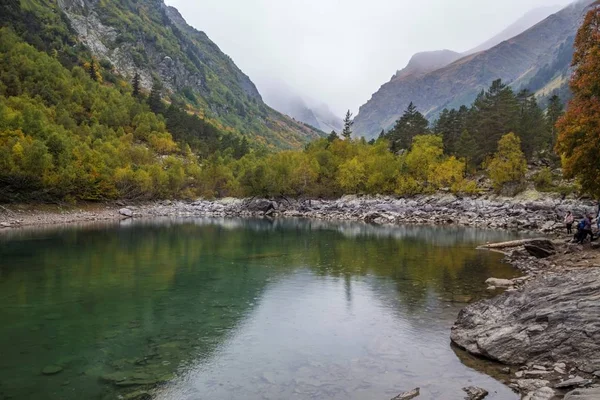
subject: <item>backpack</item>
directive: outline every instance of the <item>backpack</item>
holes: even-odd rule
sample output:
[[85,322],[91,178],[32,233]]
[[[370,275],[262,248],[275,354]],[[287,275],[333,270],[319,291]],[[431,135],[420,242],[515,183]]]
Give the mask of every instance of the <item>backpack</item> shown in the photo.
[[585,228],[586,224],[585,220],[581,220],[578,225],[577,228],[581,230],[583,230]]

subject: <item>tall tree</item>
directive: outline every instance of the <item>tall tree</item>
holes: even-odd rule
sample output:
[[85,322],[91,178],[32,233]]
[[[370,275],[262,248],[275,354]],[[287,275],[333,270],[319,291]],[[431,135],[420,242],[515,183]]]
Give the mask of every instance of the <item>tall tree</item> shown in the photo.
[[336,130],[332,130],[330,134],[328,135],[327,139],[329,143],[331,143],[338,139],[340,139],[335,131]]
[[132,81],[133,92],[133,96],[135,97],[139,97],[140,95],[140,76],[138,72],[136,71]]
[[536,152],[545,151],[549,150],[550,146],[550,140],[543,111],[538,105],[534,94],[527,90],[523,90],[516,96],[520,106],[520,112],[517,132],[521,140],[522,149],[527,159],[531,159]]
[[488,156],[495,152],[497,144],[501,137],[506,134],[517,130],[519,115],[519,105],[515,96],[511,88],[498,79],[494,81],[488,90],[480,93],[473,105],[471,112],[469,130],[476,138],[479,144],[479,153],[476,158],[476,163],[480,163]]
[[428,128],[429,124],[427,120],[417,109],[415,105],[411,102],[400,119],[396,123],[393,129],[386,134],[386,138],[390,141],[392,151],[395,152],[402,149],[409,149],[413,142],[414,137],[430,133]]
[[344,119],[344,127],[342,132],[342,136],[347,140],[351,139],[352,133],[352,127],[354,123],[353,119],[352,118],[352,113],[348,110]]
[[96,64],[94,59],[92,57],[92,59],[89,65],[89,74],[92,80],[97,81],[98,81],[98,73]]
[[154,79],[152,88],[148,100],[148,104],[151,110],[155,113],[163,113],[163,106],[161,94],[162,90],[162,84],[159,79]]
[[546,111],[546,123],[548,132],[549,132],[553,148],[556,144],[558,133],[557,123],[564,113],[564,105],[561,100],[559,96],[556,94],[549,99],[548,107]]
[[462,133],[466,128],[466,123],[469,110],[466,106],[461,106],[459,110],[454,109],[450,110],[444,109],[435,124],[433,131],[436,134],[442,136],[446,154],[456,155],[458,151],[457,146],[459,140]]
[[456,155],[461,158],[464,159],[467,167],[467,169],[475,168],[474,160],[478,152],[478,146],[477,142],[473,136],[469,131],[465,129],[461,134],[457,142],[456,149]]
[[570,84],[573,95],[565,114],[559,121],[557,126],[559,134],[556,151],[562,157],[565,176],[579,178],[584,192],[600,197],[600,73],[600,10],[600,6],[596,3],[587,14],[577,34],[574,46],[575,50],[572,64],[574,71]]

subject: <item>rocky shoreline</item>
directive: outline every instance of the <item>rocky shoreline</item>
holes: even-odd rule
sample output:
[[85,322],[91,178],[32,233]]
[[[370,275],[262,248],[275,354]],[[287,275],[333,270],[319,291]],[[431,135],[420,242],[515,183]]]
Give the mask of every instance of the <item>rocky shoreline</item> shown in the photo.
[[571,199],[563,200],[557,195],[543,195],[537,192],[527,192],[519,196],[511,198],[492,196],[470,197],[459,197],[449,194],[441,194],[408,198],[399,198],[379,196],[346,196],[336,200],[256,199],[232,199],[185,201],[163,201],[145,204],[99,204],[82,207],[54,207],[0,206],[0,229],[79,222],[105,221],[131,217],[138,218],[169,217],[188,218],[199,217],[294,217],[327,220],[362,221],[379,224],[420,224],[455,225],[534,232],[551,233],[563,230],[562,220],[565,213],[571,211],[578,215],[595,210],[595,203]]
[[[511,281],[489,279],[488,284],[506,287],[506,292],[494,298],[470,305],[461,311],[451,333],[452,342],[473,355],[493,360],[509,366],[510,378],[505,382],[527,400],[543,400],[562,399],[593,400],[600,399],[600,253],[598,244],[575,245],[568,243],[568,237],[551,241],[533,240],[534,245],[526,244],[505,250],[506,260],[524,272],[525,276]],[[544,247],[549,253],[537,252],[536,247]]]

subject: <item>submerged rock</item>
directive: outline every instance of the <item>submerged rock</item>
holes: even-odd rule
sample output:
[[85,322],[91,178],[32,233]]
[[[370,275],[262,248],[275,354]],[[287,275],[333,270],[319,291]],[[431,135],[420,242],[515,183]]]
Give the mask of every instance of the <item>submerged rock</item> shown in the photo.
[[42,369],[42,374],[47,375],[54,375],[59,373],[63,371],[63,369],[61,366],[55,365],[48,365]]
[[549,274],[529,282],[524,290],[505,293],[493,299],[470,305],[460,312],[457,321],[452,329],[451,338],[455,344],[473,354],[508,364],[518,365],[527,362],[566,362],[574,364],[581,370],[592,372],[598,369],[600,362],[600,268],[591,268],[560,274]]
[[488,396],[489,392],[486,390],[478,387],[470,386],[462,389],[467,393],[467,395],[464,400],[481,400]]
[[420,388],[416,388],[412,390],[411,391],[400,394],[392,399],[393,400],[409,400],[419,396],[420,394]]

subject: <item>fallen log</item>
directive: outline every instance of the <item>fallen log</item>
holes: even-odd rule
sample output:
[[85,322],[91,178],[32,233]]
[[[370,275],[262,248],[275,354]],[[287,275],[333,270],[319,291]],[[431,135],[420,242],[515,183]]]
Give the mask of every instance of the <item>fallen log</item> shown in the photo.
[[546,238],[534,238],[530,239],[524,239],[504,242],[496,243],[490,243],[483,245],[479,246],[478,249],[501,249],[512,248],[522,246],[529,244],[533,242],[546,241],[550,241]]

